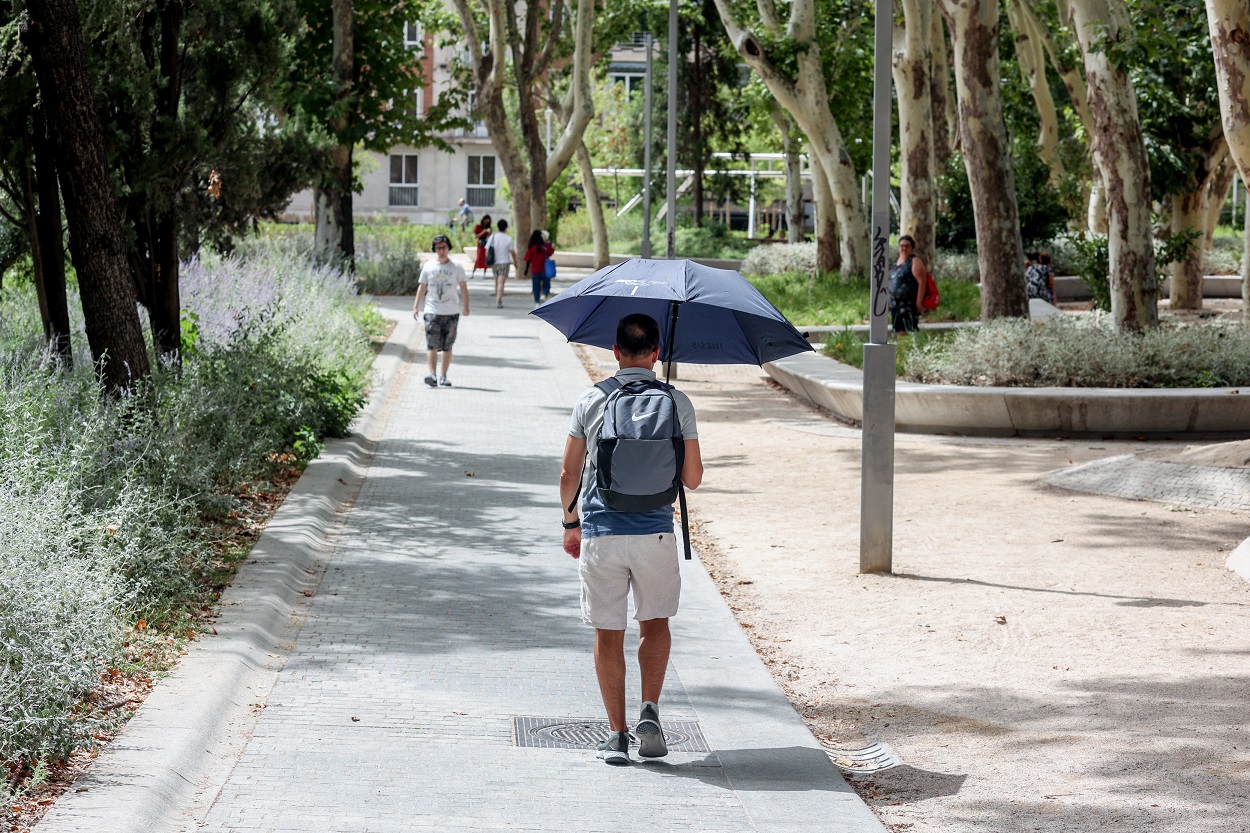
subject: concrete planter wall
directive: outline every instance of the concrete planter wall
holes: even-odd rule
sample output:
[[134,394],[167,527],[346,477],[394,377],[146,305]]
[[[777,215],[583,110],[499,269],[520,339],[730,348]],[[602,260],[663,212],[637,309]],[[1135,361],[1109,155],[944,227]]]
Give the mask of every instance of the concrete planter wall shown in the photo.
[[[896,429],[909,432],[994,436],[1203,437],[1230,439],[1250,437],[1250,388],[1179,389],[1035,388],[974,387],[899,382],[896,389]],[[839,417],[857,422],[862,420],[862,375],[858,370],[817,354],[808,353],[765,365],[768,374],[791,391]]]

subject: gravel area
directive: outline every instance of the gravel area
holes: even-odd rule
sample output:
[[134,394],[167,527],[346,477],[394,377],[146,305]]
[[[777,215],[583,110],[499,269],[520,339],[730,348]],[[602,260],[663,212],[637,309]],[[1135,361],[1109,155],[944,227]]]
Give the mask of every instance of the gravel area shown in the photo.
[[[1250,831],[1250,736],[1244,724],[1250,689],[1250,635],[1245,627],[1250,585],[1223,567],[1226,555],[1250,533],[1246,514],[1071,493],[1042,483],[1047,472],[1123,453],[1185,454],[1184,444],[964,439],[899,435],[897,439],[893,576],[858,574],[859,435],[780,392],[757,368],[681,366],[679,383],[697,406],[707,475],[691,499],[703,555],[743,626],[795,705],[830,750],[844,750],[878,739],[891,747],[903,764],[853,781],[891,829],[910,833],[1068,831]],[[594,350],[589,361],[608,373],[611,356]]]

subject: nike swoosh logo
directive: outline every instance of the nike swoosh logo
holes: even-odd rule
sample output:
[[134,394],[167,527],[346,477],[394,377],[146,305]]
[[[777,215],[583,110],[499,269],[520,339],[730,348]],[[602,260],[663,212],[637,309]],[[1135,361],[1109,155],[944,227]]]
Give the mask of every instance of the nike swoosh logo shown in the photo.
[[634,416],[630,417],[632,421],[640,421],[644,419],[658,415],[658,411],[653,412],[649,412]]

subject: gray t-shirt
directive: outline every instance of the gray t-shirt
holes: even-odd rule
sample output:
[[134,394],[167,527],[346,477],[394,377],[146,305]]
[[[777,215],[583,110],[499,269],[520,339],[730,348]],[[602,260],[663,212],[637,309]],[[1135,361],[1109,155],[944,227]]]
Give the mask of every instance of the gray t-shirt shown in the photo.
[[[599,432],[602,425],[604,406],[607,395],[597,387],[591,387],[578,399],[573,411],[569,433],[574,437],[587,440],[587,463],[584,468],[581,495],[582,533],[584,537],[654,534],[673,531],[672,507],[664,507],[648,512],[623,512],[611,510],[604,505],[596,487],[595,465]],[[681,391],[674,389],[672,393],[676,407],[683,438],[690,441],[698,438],[695,411],[688,397]],[[642,379],[656,380],[654,371],[641,368],[624,368],[614,375],[624,383]]]

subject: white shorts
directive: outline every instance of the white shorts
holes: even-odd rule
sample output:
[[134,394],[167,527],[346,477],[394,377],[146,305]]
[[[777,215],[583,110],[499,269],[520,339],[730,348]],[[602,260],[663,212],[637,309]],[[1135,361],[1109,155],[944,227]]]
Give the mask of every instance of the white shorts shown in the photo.
[[632,587],[636,621],[673,617],[677,613],[681,582],[676,541],[673,533],[655,533],[644,535],[583,537],[579,562],[582,618],[585,623],[601,629],[625,630],[628,618],[628,594]]

